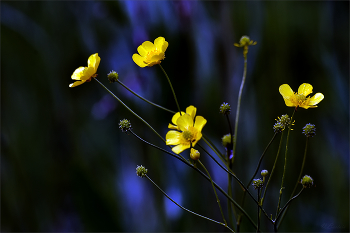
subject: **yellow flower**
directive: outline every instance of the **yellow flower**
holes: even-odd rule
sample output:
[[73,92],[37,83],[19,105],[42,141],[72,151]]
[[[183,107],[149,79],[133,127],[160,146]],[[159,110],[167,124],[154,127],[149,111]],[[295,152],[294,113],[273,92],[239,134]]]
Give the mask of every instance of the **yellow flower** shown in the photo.
[[88,67],[80,67],[75,70],[71,77],[74,80],[79,80],[69,85],[69,87],[74,87],[83,84],[83,83],[91,81],[91,78],[97,76],[96,72],[101,60],[97,53],[91,55],[88,60]]
[[176,122],[177,122],[177,119],[182,115],[187,114],[185,113],[189,114],[192,118],[194,120],[196,113],[196,109],[197,111],[196,107],[195,107],[191,105],[192,106],[187,107],[186,109],[186,113],[184,112],[182,111],[180,115],[180,112],[177,112],[172,118],[172,123],[174,124],[170,124],[169,122],[168,128],[170,129],[174,129],[179,130],[179,129]]
[[137,50],[139,54],[133,54],[132,58],[135,63],[142,68],[148,66],[150,67],[157,64],[160,64],[163,59],[165,58],[165,54],[164,54],[168,46],[168,42],[167,41],[166,42],[164,37],[159,37],[155,39],[154,44],[152,42],[148,41],[143,42],[137,49]]
[[192,116],[186,113],[183,114],[176,119],[176,124],[179,131],[171,130],[166,134],[166,145],[176,145],[171,149],[174,153],[178,154],[187,149],[194,146],[201,139],[202,135],[201,131],[205,124],[206,124],[207,120],[201,116],[196,116],[194,121]]
[[315,108],[318,103],[324,99],[324,95],[321,93],[317,93],[313,96],[311,97],[307,97],[308,95],[312,93],[312,89],[313,89],[312,85],[311,85],[307,83],[304,83],[299,86],[298,92],[294,92],[288,84],[284,84],[279,87],[279,91],[283,98],[284,98],[285,104],[289,107],[295,107],[297,108],[299,106],[306,109],[311,108]]

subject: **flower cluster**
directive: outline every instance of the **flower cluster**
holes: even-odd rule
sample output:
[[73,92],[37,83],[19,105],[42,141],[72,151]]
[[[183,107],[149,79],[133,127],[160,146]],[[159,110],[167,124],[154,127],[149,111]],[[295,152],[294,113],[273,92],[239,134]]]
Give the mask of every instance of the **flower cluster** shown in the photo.
[[148,169],[147,170],[144,166],[140,165],[142,166],[137,166],[136,171],[137,176],[141,177],[142,178],[146,176]]
[[220,107],[220,113],[222,113],[224,115],[229,115],[231,110],[231,106],[227,103],[224,102]]
[[129,120],[125,119],[121,120],[120,119],[119,128],[123,131],[121,132],[126,132],[130,130],[131,130],[131,124]]
[[279,133],[281,132],[287,127],[291,124],[293,125],[293,123],[291,123],[291,118],[286,114],[279,117],[278,116],[278,120],[276,119],[277,122],[274,124],[273,128],[275,133]]
[[304,187],[304,188],[308,188],[312,187],[313,183],[313,181],[312,177],[311,177],[307,175],[306,175],[302,178],[301,182]]
[[303,134],[307,137],[314,137],[312,136],[316,135],[316,129],[315,125],[309,123],[305,125],[303,129]]

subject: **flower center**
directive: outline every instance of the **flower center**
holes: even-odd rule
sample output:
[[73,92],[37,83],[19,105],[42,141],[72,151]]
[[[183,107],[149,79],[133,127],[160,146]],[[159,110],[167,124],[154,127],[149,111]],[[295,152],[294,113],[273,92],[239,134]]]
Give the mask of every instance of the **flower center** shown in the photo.
[[194,137],[194,133],[188,130],[184,131],[183,130],[182,136],[186,141],[193,142],[195,138]]
[[303,105],[307,105],[308,101],[308,99],[305,95],[301,94],[295,93],[295,98],[296,104],[300,106]]
[[156,56],[160,55],[160,50],[159,52],[156,48],[155,50],[149,51],[145,57],[146,57],[147,62],[151,62],[152,61],[154,56]]

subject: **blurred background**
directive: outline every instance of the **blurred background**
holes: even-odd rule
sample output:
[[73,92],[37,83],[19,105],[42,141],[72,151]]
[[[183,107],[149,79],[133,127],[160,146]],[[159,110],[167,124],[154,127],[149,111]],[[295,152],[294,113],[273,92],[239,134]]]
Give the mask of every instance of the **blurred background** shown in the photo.
[[[247,79],[243,94],[237,140],[237,154],[233,170],[244,183],[248,182],[262,153],[274,134],[272,127],[279,115],[293,113],[293,108],[286,107],[278,89],[281,84],[289,84],[295,92],[305,82],[313,85],[314,93],[321,92],[326,98],[314,109],[298,109],[295,115],[295,125],[290,136],[283,205],[287,202],[299,174],[307,138],[301,132],[306,123],[316,124],[317,135],[309,140],[304,173],[313,177],[315,186],[306,190],[293,202],[280,228],[281,231],[293,232],[297,231],[330,232],[349,231],[349,1],[300,2],[292,1],[104,1],[1,1],[1,232],[129,232],[179,231],[192,232],[214,232],[227,231],[224,227],[200,218],[182,210],[163,196],[148,180],[137,177],[135,171],[137,165],[148,167],[148,175],[175,200],[186,208],[218,221],[222,220],[210,183],[192,169],[170,156],[146,145],[132,136],[121,132],[118,128],[119,121],[126,118],[131,121],[134,132],[144,139],[163,148],[168,149],[150,129],[128,111],[94,80],[74,88],[69,88],[72,74],[76,68],[87,65],[87,58],[94,53],[99,53],[101,59],[97,78],[165,137],[172,114],[147,104],[116,83],[108,83],[107,74],[112,70],[117,71],[122,82],[142,96],[175,112],[176,106],[166,79],[158,66],[139,68],[131,58],[141,43],[162,36],[169,42],[165,60],[161,63],[171,79],[182,109],[190,105],[197,106],[197,114],[205,117],[208,121],[202,132],[224,153],[220,138],[229,132],[226,118],[218,112],[223,101],[232,106],[230,118],[234,123],[238,92],[243,72],[242,48],[232,46],[245,34],[258,44],[249,48]],[[283,168],[285,144],[284,140],[276,171],[269,187],[264,207],[268,214],[275,214]],[[215,180],[226,191],[227,175],[203,152],[201,158]],[[280,140],[279,134],[269,149],[260,168],[271,170]],[[248,196],[244,206],[252,218],[256,220],[256,207]],[[238,183],[234,182],[234,199],[240,203],[242,195]],[[255,231],[245,217],[240,231]],[[273,231],[263,215],[261,223],[263,231]],[[226,215],[227,198],[218,193]],[[182,155],[189,158],[188,150]],[[202,140],[200,144],[207,148]]]

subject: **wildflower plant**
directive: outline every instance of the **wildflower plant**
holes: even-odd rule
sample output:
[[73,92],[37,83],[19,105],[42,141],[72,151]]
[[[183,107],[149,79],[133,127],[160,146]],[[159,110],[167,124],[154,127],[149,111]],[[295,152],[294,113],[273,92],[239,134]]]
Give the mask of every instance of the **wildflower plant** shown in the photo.
[[[239,232],[243,221],[248,221],[257,232],[273,228],[276,233],[292,201],[299,197],[304,189],[314,186],[314,181],[309,175],[301,178],[305,164],[308,142],[316,133],[316,126],[308,123],[303,129],[303,133],[306,137],[306,141],[303,160],[298,177],[295,177],[296,184],[287,201],[283,200],[282,196],[285,192],[285,177],[290,175],[286,173],[288,153],[288,144],[292,129],[295,123],[293,118],[298,107],[306,109],[315,108],[324,98],[323,93],[317,93],[311,97],[307,97],[312,93],[313,85],[306,83],[301,84],[297,92],[293,92],[288,84],[283,84],[278,88],[287,107],[295,107],[291,117],[286,114],[277,117],[276,121],[271,130],[272,138],[268,143],[257,162],[254,172],[247,183],[243,183],[240,177],[234,172],[233,165],[235,157],[243,157],[244,155],[236,154],[236,148],[242,146],[237,143],[239,120],[242,94],[247,74],[248,47],[258,44],[247,36],[243,36],[238,43],[232,44],[239,48],[243,48],[244,68],[240,89],[238,95],[234,122],[234,128],[231,124],[231,105],[225,101],[219,108],[219,112],[227,119],[228,132],[223,132],[220,147],[211,142],[210,137],[204,134],[205,127],[216,127],[215,122],[207,122],[206,118],[197,114],[197,108],[189,101],[185,110],[179,104],[169,76],[160,64],[165,58],[165,52],[169,45],[163,36],[156,38],[153,43],[149,41],[143,42],[137,49],[138,53],[132,54],[132,59],[139,68],[152,67],[156,65],[160,67],[168,82],[172,92],[177,111],[170,110],[142,97],[133,91],[122,82],[118,73],[112,70],[106,77],[111,84],[117,83],[142,100],[169,113],[169,123],[159,130],[169,129],[166,135],[162,135],[145,120],[134,111],[98,80],[96,72],[101,60],[97,53],[90,56],[87,67],[80,67],[75,70],[71,78],[77,81],[69,87],[74,87],[94,79],[121,104],[149,128],[156,135],[164,142],[159,145],[152,144],[145,139],[138,136],[131,126],[130,121],[126,119],[120,120],[119,125],[121,131],[134,136],[144,143],[155,148],[165,154],[171,156],[197,172],[211,184],[215,197],[222,219],[218,220],[199,214],[180,205],[167,194],[148,176],[148,170],[143,166],[137,166],[136,172],[139,177],[146,178],[166,197],[186,212],[190,213],[219,225],[232,232]],[[212,177],[201,160],[204,156],[212,160],[217,164],[217,169],[221,169],[227,173],[227,190],[222,189]],[[282,142],[285,137],[284,163],[281,174],[276,174],[277,163],[282,147]],[[260,167],[268,151],[275,155],[273,165],[267,170]],[[272,198],[278,196],[276,200],[276,212],[271,211],[274,206],[263,204],[268,194]],[[253,211],[244,207],[246,197],[255,204],[257,208]],[[224,211],[217,192],[221,193],[227,200],[227,211]],[[269,151],[270,147],[278,136],[280,139],[278,149],[274,152]],[[279,192],[274,195],[267,191],[271,184],[278,188]],[[272,176],[280,175],[279,182],[272,184]],[[242,192],[242,197],[238,200],[232,193]],[[266,224],[271,224],[264,227],[260,224],[263,217]],[[207,144],[211,151],[203,147],[203,143]],[[276,98],[279,93],[275,90]],[[239,185],[232,185],[235,181]],[[152,167],[150,170],[150,175],[152,175]],[[279,107],[283,107],[282,101]],[[295,194],[299,186],[299,192]],[[168,149],[163,148],[168,145]],[[300,155],[292,155],[296,157]]]

